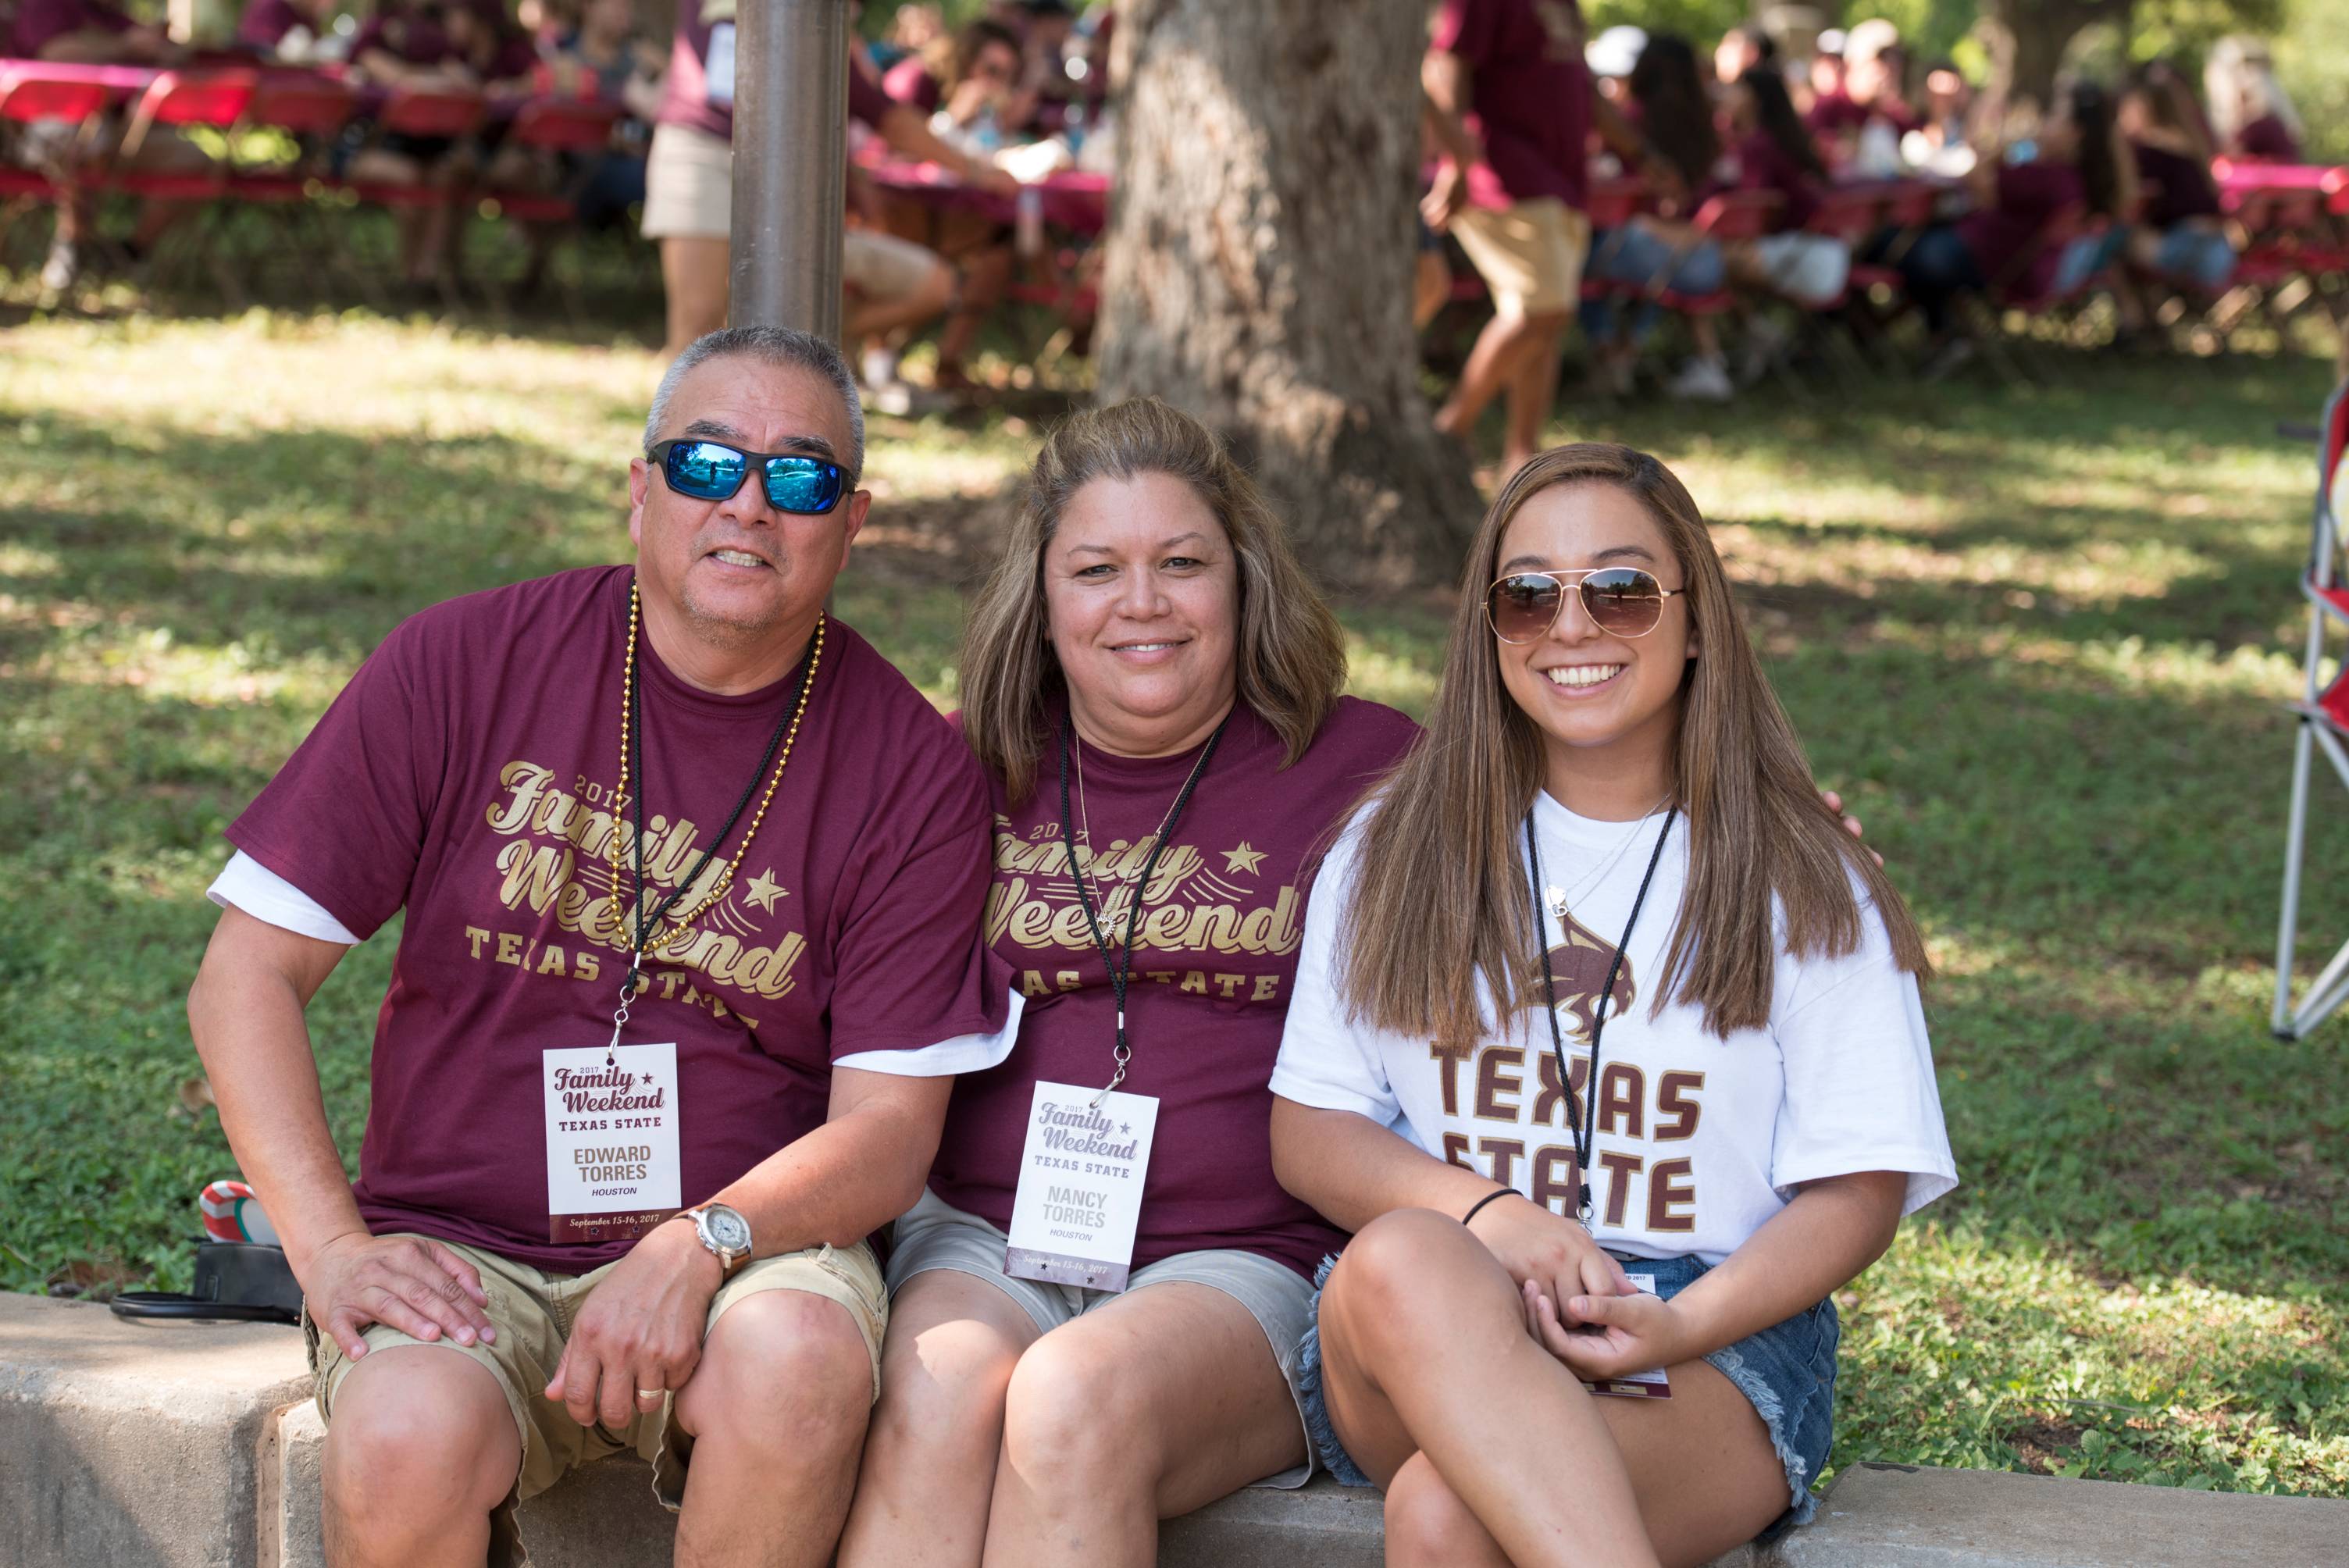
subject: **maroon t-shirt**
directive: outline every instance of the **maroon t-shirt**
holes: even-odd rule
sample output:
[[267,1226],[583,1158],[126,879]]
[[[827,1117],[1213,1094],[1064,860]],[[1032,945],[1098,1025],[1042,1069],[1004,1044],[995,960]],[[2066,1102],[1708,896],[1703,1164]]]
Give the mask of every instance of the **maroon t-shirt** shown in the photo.
[[362,24],[352,43],[349,57],[357,63],[371,50],[385,50],[410,67],[430,67],[459,59],[459,53],[445,29],[433,17],[388,7],[379,9]]
[[909,56],[892,66],[883,77],[884,89],[892,100],[909,104],[926,114],[936,112],[943,100],[943,90],[939,82],[918,56]]
[[[418,1231],[564,1274],[583,1273],[626,1253],[627,1239],[556,1243],[548,1203],[541,1052],[608,1041],[628,943],[610,917],[611,846],[634,815],[616,801],[630,569],[580,570],[454,600],[411,617],[387,638],[227,837],[365,938],[404,906],[407,919],[374,1037],[370,1106],[355,1194],[371,1231]],[[826,1119],[833,1064],[855,1052],[908,1050],[1003,1026],[1006,984],[976,934],[988,887],[987,796],[980,771],[951,726],[868,644],[833,621],[788,769],[730,890],[667,954],[649,954],[623,1043],[676,1042],[683,1201],[698,1202]],[[740,696],[704,693],[673,675],[645,640],[639,650],[647,878],[663,895],[687,875],[757,769],[797,675]],[[748,811],[703,874],[712,877],[744,840]]]
[[[714,99],[710,95],[709,61],[713,33],[721,26],[730,33],[736,25],[731,16],[711,24],[701,20],[698,0],[680,0],[664,99],[657,122],[684,126],[730,142],[732,90],[731,71]],[[848,118],[876,129],[894,103],[887,94],[852,60],[847,75]],[[730,36],[727,53],[731,59]]]
[[2302,160],[2302,150],[2298,140],[2282,117],[2271,114],[2251,120],[2241,127],[2237,137],[2239,159],[2297,165]]
[[[1343,698],[1295,767],[1284,769],[1280,737],[1243,704],[1234,714],[1163,855],[1144,900],[1126,1007],[1133,1061],[1123,1089],[1161,1099],[1133,1259],[1135,1268],[1191,1250],[1240,1248],[1271,1257],[1309,1276],[1343,1236],[1279,1186],[1270,1166],[1268,1084],[1284,1029],[1311,868],[1364,789],[1404,754],[1418,728],[1392,708]],[[995,872],[988,901],[987,936],[1028,998],[1016,1047],[1002,1067],[958,1078],[930,1186],[945,1201],[1009,1230],[1035,1082],[1105,1085],[1112,1070],[1115,1006],[1105,962],[1090,936],[1061,850],[1057,731],[1030,800],[1012,810],[996,782]],[[1092,864],[1095,912],[1121,944],[1130,902],[1122,890],[1139,879],[1151,841],[1199,755],[1133,760],[1086,748],[1082,752],[1083,802],[1071,807],[1080,838],[1100,856]]]
[[2218,193],[2208,165],[2191,155],[2144,142],[2135,142],[2130,145],[2144,191],[2138,219],[2150,227],[2163,230],[2193,218],[2216,216],[2220,211]]
[[45,46],[58,37],[83,31],[126,32],[135,25],[126,14],[100,0],[18,0],[12,28],[13,54],[23,58],[37,58]]
[[1733,182],[1713,181],[1702,194],[1708,197],[1726,189],[1773,191],[1780,195],[1783,201],[1770,220],[1773,232],[1795,232],[1805,227],[1817,211],[1820,200],[1817,177],[1785,151],[1767,131],[1756,128],[1737,143],[1733,152],[1737,176]]
[[1962,217],[1957,227],[1986,284],[1997,284],[2005,276],[2018,256],[2033,244],[2044,228],[2062,211],[2085,201],[2085,187],[2075,168],[2069,163],[2043,159],[1998,168],[1995,202]]
[[1467,197],[1474,205],[1498,210],[1524,201],[1553,196],[1578,211],[1586,205],[1591,85],[1584,55],[1585,26],[1578,0],[1444,0],[1431,37],[1432,49],[1457,57],[1469,69],[1467,127],[1482,139],[1486,160],[1468,172]]
[[239,43],[266,53],[274,51],[287,34],[296,27],[311,27],[311,23],[286,0],[252,0],[242,15],[236,35]]

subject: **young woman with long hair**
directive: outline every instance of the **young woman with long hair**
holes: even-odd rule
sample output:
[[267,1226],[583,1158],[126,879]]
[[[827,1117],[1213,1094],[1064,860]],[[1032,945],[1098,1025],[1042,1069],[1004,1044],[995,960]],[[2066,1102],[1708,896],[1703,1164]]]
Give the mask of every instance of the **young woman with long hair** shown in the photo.
[[1816,796],[1799,742],[1763,674],[1718,556],[1687,490],[1651,456],[1593,443],[1542,453],[1504,488],[1474,542],[1427,734],[1330,850],[1309,914],[1274,1088],[1273,1156],[1283,1185],[1355,1235],[1326,1276],[1303,1378],[1323,1460],[1340,1476],[1385,1487],[1389,1563],[1701,1563],[1788,1517],[1805,1519],[1829,1445],[1837,1328],[1832,1294],[1886,1250],[1902,1216],[1955,1185],[1920,1000],[1924,944],[1890,883]]
[[[1657,211],[1636,215],[1618,227],[1594,235],[1585,276],[1644,290],[1660,284],[1685,295],[1717,292],[1725,276],[1722,247],[1698,232],[1690,221],[1710,188],[1721,148],[1696,52],[1686,37],[1669,33],[1649,34],[1626,81],[1626,118],[1634,123],[1647,155],[1640,171]],[[1626,312],[1607,299],[1588,303],[1581,311],[1585,330],[1599,347],[1603,370],[1617,390],[1628,390],[1638,342],[1654,318],[1652,306]],[[1723,401],[1733,394],[1716,332],[1709,316],[1690,317],[1693,353],[1668,386],[1675,397]]]

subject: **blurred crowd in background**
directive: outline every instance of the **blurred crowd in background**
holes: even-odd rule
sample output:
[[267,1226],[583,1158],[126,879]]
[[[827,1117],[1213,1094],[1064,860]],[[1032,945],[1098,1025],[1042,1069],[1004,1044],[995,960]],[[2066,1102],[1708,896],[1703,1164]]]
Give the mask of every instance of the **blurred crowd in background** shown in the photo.
[[[2300,170],[2305,129],[2262,42],[2228,36],[2197,67],[2158,58],[2106,79],[2074,76],[2044,102],[1982,93],[1952,58],[1918,58],[1888,19],[1820,30],[1798,6],[1707,39],[1619,25],[1590,33],[1575,0],[1442,0],[1431,7],[1421,107],[1426,154],[1413,305],[1417,320],[1488,310],[1438,421],[1464,435],[1490,402],[1506,399],[1511,455],[1537,445],[1568,344],[1579,342],[1592,391],[1725,399],[1785,361],[1821,323],[1873,341],[1900,318],[1922,374],[1944,375],[1982,349],[1978,307],[2066,308],[2107,300],[2113,342],[2134,346],[2226,315],[2279,211],[2254,170]],[[728,298],[735,0],[378,0],[358,15],[320,0],[180,0],[171,26],[135,20],[113,0],[0,0],[0,156],[21,174],[16,203],[55,210],[41,284],[67,292],[96,253],[138,267],[185,215],[219,199],[335,188],[392,211],[402,288],[451,299],[465,286],[467,216],[501,210],[526,229],[532,284],[565,235],[639,234],[656,248],[672,348],[722,323]],[[1055,354],[1085,349],[1116,129],[1112,8],[1050,0],[993,0],[951,26],[937,5],[905,4],[861,33],[851,55],[845,324],[876,406],[898,411],[968,393],[976,345],[1008,301],[1048,307]],[[2307,179],[2286,267],[2322,299],[2337,280],[2348,195],[2322,170]],[[301,70],[335,83],[340,113],[293,114],[269,72]],[[205,118],[198,77],[244,64],[260,86]],[[113,96],[68,101],[8,94],[84,67]],[[239,163],[239,130],[285,130],[259,176]],[[917,336],[932,347],[910,386],[903,352]],[[546,105],[586,103],[604,118],[551,115]]]

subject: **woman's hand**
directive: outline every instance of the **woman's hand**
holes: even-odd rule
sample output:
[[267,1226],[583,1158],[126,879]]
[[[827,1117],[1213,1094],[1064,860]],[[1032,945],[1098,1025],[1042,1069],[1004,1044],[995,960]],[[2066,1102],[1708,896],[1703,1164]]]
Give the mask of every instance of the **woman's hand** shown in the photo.
[[[1855,840],[1864,840],[1862,824],[1857,817],[1844,812],[1844,801],[1837,791],[1823,789],[1819,791],[1822,801],[1839,817],[1843,827]],[[1869,852],[1880,868],[1884,863],[1882,856],[1870,848]]]
[[1633,1289],[1620,1266],[1578,1222],[1560,1217],[1519,1193],[1492,1201],[1476,1212],[1468,1229],[1523,1287],[1537,1288],[1556,1301],[1584,1296],[1614,1297],[1630,1294]]
[[[1581,1378],[1596,1382],[1660,1369],[1692,1358],[1695,1353],[1684,1316],[1669,1302],[1650,1294],[1552,1296],[1529,1281],[1521,1287],[1527,1325],[1536,1340]],[[1567,1321],[1562,1322],[1558,1305],[1563,1299]]]

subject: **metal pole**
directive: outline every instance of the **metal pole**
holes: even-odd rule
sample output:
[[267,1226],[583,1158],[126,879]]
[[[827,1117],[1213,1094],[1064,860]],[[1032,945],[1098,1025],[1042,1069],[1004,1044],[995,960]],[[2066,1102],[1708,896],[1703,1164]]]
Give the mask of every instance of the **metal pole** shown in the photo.
[[840,337],[849,25],[848,0],[739,0],[734,91],[730,318],[734,325],[780,325],[813,332],[836,343]]

